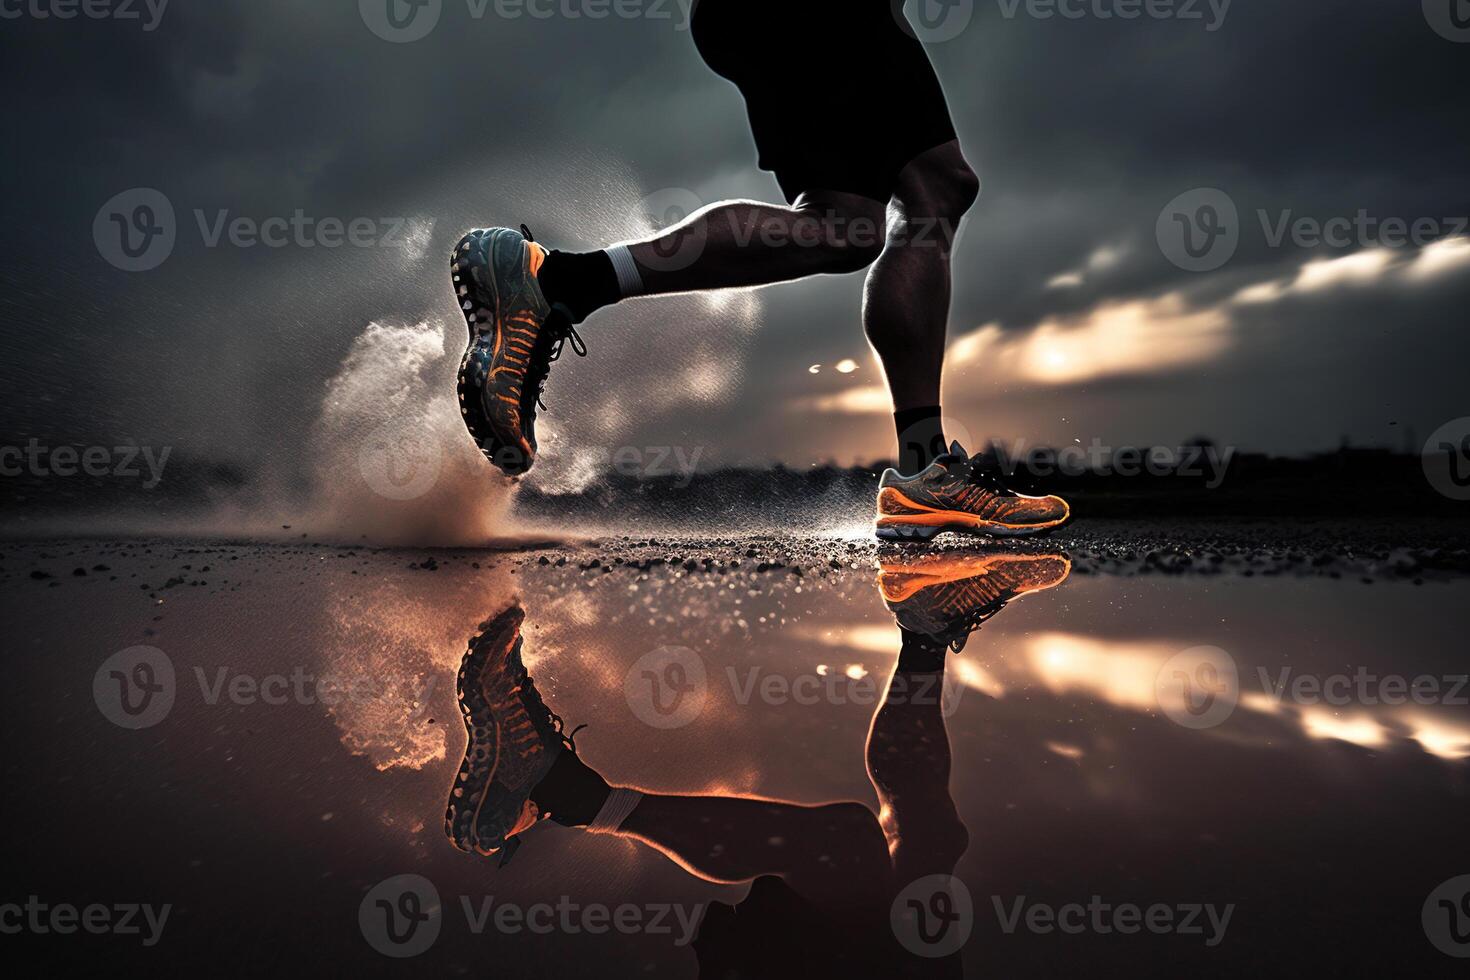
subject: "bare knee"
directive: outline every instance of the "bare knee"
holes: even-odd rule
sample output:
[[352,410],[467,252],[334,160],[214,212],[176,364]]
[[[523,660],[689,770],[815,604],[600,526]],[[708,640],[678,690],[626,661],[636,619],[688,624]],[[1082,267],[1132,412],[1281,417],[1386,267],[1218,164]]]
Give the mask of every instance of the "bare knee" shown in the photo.
[[920,156],[910,163],[902,173],[895,195],[909,219],[936,219],[956,225],[977,201],[981,187],[979,178],[960,152],[957,144],[948,144]]
[[865,805],[855,802],[842,802],[823,805],[815,809],[828,840],[842,845],[833,847],[830,859],[834,861],[849,862],[872,871],[888,866],[888,853],[887,840],[877,816]]
[[791,869],[787,876],[789,884],[799,892],[823,904],[869,905],[883,895],[891,879],[892,867],[886,838],[876,816],[868,807],[856,802],[823,804],[809,809],[813,846],[806,847],[804,859]]
[[796,242],[821,251],[823,271],[835,274],[857,272],[872,264],[883,251],[886,238],[887,213],[885,204],[851,194],[819,193],[802,195],[794,207],[803,217]]
[[917,821],[910,820],[907,826],[896,826],[888,828],[894,841],[893,862],[898,875],[909,880],[933,873],[950,873],[970,846],[970,834],[965,826],[953,812]]

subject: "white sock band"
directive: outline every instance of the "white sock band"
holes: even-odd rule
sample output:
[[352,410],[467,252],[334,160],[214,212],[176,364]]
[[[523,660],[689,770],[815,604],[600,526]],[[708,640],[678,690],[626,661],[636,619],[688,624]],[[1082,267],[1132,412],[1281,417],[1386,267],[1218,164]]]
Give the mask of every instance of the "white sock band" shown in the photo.
[[595,818],[586,828],[587,832],[597,834],[612,834],[617,832],[623,823],[643,798],[643,794],[635,790],[623,788],[612,788],[607,798]]
[[641,275],[628,247],[624,245],[617,245],[605,250],[614,267],[622,296],[627,297],[640,295],[645,291]]

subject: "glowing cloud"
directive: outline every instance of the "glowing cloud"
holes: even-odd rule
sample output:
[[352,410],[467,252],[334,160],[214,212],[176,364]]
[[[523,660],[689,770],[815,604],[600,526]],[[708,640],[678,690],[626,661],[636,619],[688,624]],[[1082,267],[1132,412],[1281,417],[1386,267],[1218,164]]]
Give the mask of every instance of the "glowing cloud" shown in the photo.
[[1070,384],[1107,376],[1158,372],[1210,360],[1228,347],[1230,319],[1224,310],[1213,308],[1191,309],[1182,294],[1176,292],[1150,299],[1105,303],[1079,316],[1048,316],[1029,330],[1011,336],[992,323],[959,338],[951,348],[951,363],[957,368],[1000,380],[1016,378],[1046,384]]

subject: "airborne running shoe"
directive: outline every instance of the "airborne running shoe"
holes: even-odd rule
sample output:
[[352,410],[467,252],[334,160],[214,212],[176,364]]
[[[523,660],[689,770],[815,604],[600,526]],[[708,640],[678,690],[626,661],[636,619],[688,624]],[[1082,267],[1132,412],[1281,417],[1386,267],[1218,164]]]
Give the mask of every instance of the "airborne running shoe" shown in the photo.
[[1071,516],[1068,504],[1058,496],[1026,496],[1007,489],[996,469],[979,458],[969,458],[957,441],[949,451],[915,476],[905,476],[890,468],[882,474],[877,505],[877,538],[890,541],[929,541],[943,531],[980,533],[997,536],[1018,536],[1034,534],[1060,526]]
[[472,638],[457,677],[457,693],[468,736],[465,758],[451,791],[445,817],[445,831],[457,848],[487,856],[503,850],[501,865],[507,863],[520,842],[517,836],[547,816],[530,796],[565,750],[575,750],[572,733],[564,734],[562,720],[547,708],[522,662],[520,628],[525,612],[517,604],[482,625],[480,634]]
[[568,340],[579,357],[587,352],[566,307],[548,303],[537,278],[547,253],[523,225],[520,232],[505,228],[474,230],[462,238],[454,250],[451,266],[452,280],[459,305],[468,325],[469,341],[458,374],[458,397],[463,419],[470,433],[491,463],[510,475],[524,474],[534,464],[537,447],[535,432],[536,413],[552,361],[558,360]]
[[959,653],[974,630],[1019,596],[1061,585],[1070,574],[1071,562],[1061,554],[978,554],[955,553],[925,555],[916,559],[881,561],[878,584],[887,606],[903,628],[933,638]]

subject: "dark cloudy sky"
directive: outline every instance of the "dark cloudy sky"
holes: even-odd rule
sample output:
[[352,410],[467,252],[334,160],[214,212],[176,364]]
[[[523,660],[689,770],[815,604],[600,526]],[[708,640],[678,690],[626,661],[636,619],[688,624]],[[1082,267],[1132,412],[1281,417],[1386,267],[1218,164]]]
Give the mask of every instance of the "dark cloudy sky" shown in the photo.
[[[551,245],[593,246],[647,230],[646,198],[777,197],[774,182],[758,170],[737,92],[702,66],[673,0],[627,1],[642,18],[475,16],[472,0],[443,0],[437,26],[422,40],[394,44],[369,30],[358,0],[170,0],[156,24],[143,20],[38,18],[14,0],[1,24],[6,222],[0,228],[0,321],[5,440],[139,441],[289,480],[320,432],[329,383],[378,358],[357,383],[392,407],[449,383],[462,338],[444,275],[448,248],[471,225],[527,223]],[[1464,380],[1470,247],[1453,239],[1470,210],[1469,41],[1446,27],[1450,0],[1239,0],[1188,5],[1201,17],[1103,18],[1117,0],[1089,0],[1078,18],[1038,18],[1004,0],[977,0],[967,28],[930,49],[984,190],[958,245],[947,409],[972,439],[1164,444],[1199,435],[1247,448],[1299,453],[1354,442],[1399,445],[1469,411]],[[547,396],[561,461],[546,467],[551,481],[614,445],[704,447],[705,461],[867,459],[889,453],[888,410],[857,319],[861,277],[837,277],[714,299],[641,300],[597,316],[583,329],[592,357],[556,366]],[[159,190],[176,213],[176,245],[159,268],[130,274],[109,264],[94,242],[94,219],[113,195],[139,187]],[[1217,269],[1190,272],[1171,262],[1155,231],[1166,204],[1199,187],[1222,190],[1237,210],[1235,253]],[[209,246],[220,213],[259,221],[300,211],[314,219],[367,219],[397,247]],[[1423,244],[1388,248],[1353,229],[1339,246],[1270,240],[1281,217],[1355,218],[1361,210],[1374,218],[1423,219]],[[806,79],[859,70],[849,54],[807,38],[773,37],[767,59],[798,95]],[[444,333],[444,356],[402,378],[364,332],[372,324]],[[579,0],[545,0],[541,9],[586,9]]]

